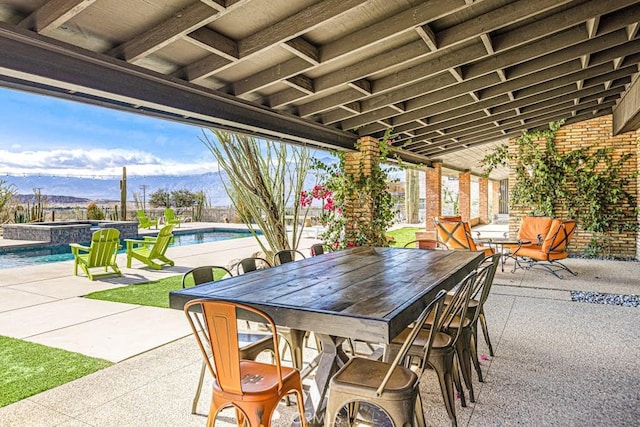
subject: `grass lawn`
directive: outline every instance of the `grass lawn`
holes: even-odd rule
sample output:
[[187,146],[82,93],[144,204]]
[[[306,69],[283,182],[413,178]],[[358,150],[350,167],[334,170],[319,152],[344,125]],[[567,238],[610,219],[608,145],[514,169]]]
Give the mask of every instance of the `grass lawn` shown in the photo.
[[391,244],[392,247],[403,247],[407,243],[415,240],[415,231],[424,231],[424,228],[420,227],[406,227],[387,232],[386,235],[394,238],[394,243]]
[[[148,306],[169,308],[169,292],[175,290],[182,288],[182,275],[177,275],[155,281],[121,287],[92,293],[85,296],[87,298]],[[216,280],[221,279],[225,273],[221,271],[216,271],[214,275]],[[191,286],[192,282],[187,281],[187,286]]]
[[109,361],[93,358],[76,353],[8,337],[0,336],[0,399],[0,408],[41,392],[71,381],[112,365]]

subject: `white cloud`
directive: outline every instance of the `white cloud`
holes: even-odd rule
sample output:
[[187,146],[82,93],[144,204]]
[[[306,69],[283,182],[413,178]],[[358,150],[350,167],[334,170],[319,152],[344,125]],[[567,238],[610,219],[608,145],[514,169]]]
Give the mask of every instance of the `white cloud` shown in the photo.
[[36,173],[43,174],[71,176],[121,176],[123,167],[127,167],[127,175],[186,175],[217,171],[217,164],[204,158],[193,162],[178,162],[161,158],[151,153],[136,150],[95,148],[86,150],[77,149],[65,150],[58,149],[48,150],[12,151],[0,150],[0,175],[32,174]]

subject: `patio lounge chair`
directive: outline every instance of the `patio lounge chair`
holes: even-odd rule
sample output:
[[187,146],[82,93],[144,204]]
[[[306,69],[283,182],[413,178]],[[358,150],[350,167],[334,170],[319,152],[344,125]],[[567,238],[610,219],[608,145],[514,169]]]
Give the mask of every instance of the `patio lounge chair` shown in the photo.
[[164,211],[164,216],[165,224],[174,225],[178,225],[176,226],[180,227],[181,219],[175,215],[174,209],[170,208],[166,208]]
[[165,225],[159,232],[157,237],[144,237],[145,240],[125,239],[127,256],[127,267],[131,269],[131,261],[133,257],[154,269],[160,270],[164,264],[173,266],[174,262],[165,256],[166,251],[173,237],[172,233],[173,225]]
[[484,251],[486,256],[490,256],[495,253],[494,249],[490,247],[486,247],[476,244],[472,237],[469,223],[464,221],[449,220],[445,218],[433,218],[436,226],[438,240],[451,250],[459,250]]
[[575,231],[576,225],[576,220],[569,220],[553,219],[549,230],[540,245],[535,244],[518,247],[512,256],[516,259],[514,265],[512,272],[515,272],[519,268],[529,269],[537,267],[543,268],[558,278],[563,278],[558,273],[558,271],[564,270],[575,276],[577,274],[559,261],[568,257],[567,247]]
[[137,210],[136,216],[139,224],[139,228],[148,229],[150,229],[153,225],[157,230],[158,226],[158,220],[159,219],[155,218],[152,219],[147,216],[143,210]]
[[[121,276],[122,274],[116,263],[116,258],[117,252],[120,247],[120,231],[112,228],[105,228],[94,232],[92,236],[92,240],[89,247],[74,243],[70,244],[71,250],[74,257],[74,275],[78,275],[78,266],[80,266],[89,279],[94,281],[96,277],[111,275],[116,275]],[[95,273],[90,270],[103,267],[104,273]],[[108,272],[108,268],[112,268],[112,272]]]

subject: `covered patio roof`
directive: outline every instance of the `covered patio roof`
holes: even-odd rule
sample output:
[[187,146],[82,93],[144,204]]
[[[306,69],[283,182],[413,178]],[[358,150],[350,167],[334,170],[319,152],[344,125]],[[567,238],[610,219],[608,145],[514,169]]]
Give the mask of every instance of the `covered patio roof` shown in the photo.
[[436,160],[456,169],[473,169],[486,150],[524,131],[545,127],[551,121],[566,119],[568,123],[614,114],[614,134],[640,128],[640,84],[637,80],[640,60],[640,0],[431,0],[151,0],[128,2],[117,0],[11,0],[0,3],[0,85],[131,111],[202,126],[217,127],[311,146],[351,149],[360,135],[380,136],[390,127],[403,160],[427,165]]

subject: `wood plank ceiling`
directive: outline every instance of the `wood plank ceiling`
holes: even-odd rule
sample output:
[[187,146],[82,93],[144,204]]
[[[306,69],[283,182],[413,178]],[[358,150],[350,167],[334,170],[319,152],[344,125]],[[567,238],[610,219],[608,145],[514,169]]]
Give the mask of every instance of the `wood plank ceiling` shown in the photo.
[[95,103],[205,126],[216,126],[294,142],[326,147],[351,148],[359,135],[380,136],[390,127],[400,153],[406,160],[418,163],[447,159],[458,168],[473,169],[481,147],[491,147],[528,129],[536,129],[558,119],[575,122],[612,113],[637,73],[640,60],[640,1],[621,0],[367,0],[156,0],[134,1],[110,0],[7,0],[0,3],[0,85]]

